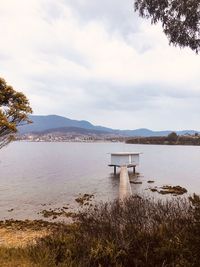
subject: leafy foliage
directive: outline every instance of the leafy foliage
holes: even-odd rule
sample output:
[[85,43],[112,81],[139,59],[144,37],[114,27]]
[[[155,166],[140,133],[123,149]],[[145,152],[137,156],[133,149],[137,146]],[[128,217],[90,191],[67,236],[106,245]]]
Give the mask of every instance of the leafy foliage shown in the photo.
[[15,91],[11,86],[7,85],[6,81],[4,79],[0,78],[0,148],[1,148],[6,145],[12,140],[13,136],[13,134],[17,132],[17,126],[19,126],[25,123],[29,123],[28,114],[32,113],[32,110],[29,104],[29,102],[23,93]]
[[167,36],[170,42],[175,45],[179,45],[181,47],[188,47],[197,52],[197,54],[200,49],[200,0],[135,0],[135,10],[138,11],[140,16],[147,18],[151,18],[152,25],[157,23],[161,21],[164,32]]
[[187,135],[179,136],[175,133],[172,133],[167,136],[161,136],[143,137],[133,137],[129,139],[126,140],[126,143],[133,144],[150,144],[169,145],[189,145],[200,146],[200,136],[198,135]]
[[179,136],[175,133],[177,132],[171,132],[168,136],[167,138],[169,142],[176,142],[178,137]]

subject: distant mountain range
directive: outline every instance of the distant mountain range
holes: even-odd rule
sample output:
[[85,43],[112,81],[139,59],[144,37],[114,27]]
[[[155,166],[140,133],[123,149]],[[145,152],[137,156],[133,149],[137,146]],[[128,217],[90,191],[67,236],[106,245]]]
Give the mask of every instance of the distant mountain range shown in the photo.
[[[29,117],[33,123],[28,125],[20,126],[19,129],[20,134],[34,133],[38,133],[67,132],[75,132],[85,134],[89,133],[100,134],[109,134],[113,135],[130,137],[131,136],[141,136],[145,137],[154,136],[166,136],[173,131],[172,130],[160,131],[154,131],[144,128],[132,130],[125,130],[113,129],[101,126],[96,126],[87,121],[81,120],[74,120],[60,116],[56,115],[52,115],[42,116],[33,115]],[[194,130],[185,130],[181,131],[176,131],[177,135],[192,134],[199,132]]]

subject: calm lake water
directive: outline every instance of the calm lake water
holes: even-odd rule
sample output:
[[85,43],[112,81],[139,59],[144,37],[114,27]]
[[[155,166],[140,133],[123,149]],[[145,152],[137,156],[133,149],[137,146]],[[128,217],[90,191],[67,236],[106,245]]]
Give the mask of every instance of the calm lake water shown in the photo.
[[[10,218],[23,219],[27,218],[30,219],[39,218],[38,212],[45,208],[61,207],[67,204],[75,208],[75,198],[81,193],[85,193],[94,194],[96,200],[108,201],[118,197],[119,183],[119,177],[114,177],[112,173],[113,169],[107,166],[110,162],[110,157],[109,152],[126,151],[131,151],[142,152],[140,159],[140,165],[136,170],[141,174],[137,179],[143,182],[142,185],[131,185],[133,193],[148,193],[147,187],[161,186],[167,184],[176,185],[180,185],[187,188],[189,193],[196,193],[200,194],[200,147],[188,146],[130,145],[119,143],[43,143],[15,142],[0,151],[0,219]],[[149,180],[154,180],[156,184],[150,185],[146,182]],[[10,209],[15,209],[9,213]]]

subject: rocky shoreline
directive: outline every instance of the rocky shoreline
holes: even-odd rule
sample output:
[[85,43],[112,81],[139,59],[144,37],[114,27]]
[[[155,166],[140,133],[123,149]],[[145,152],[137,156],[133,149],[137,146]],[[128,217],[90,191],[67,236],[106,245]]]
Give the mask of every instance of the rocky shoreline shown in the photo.
[[[65,226],[71,224],[76,221],[81,213],[85,208],[89,208],[93,206],[94,194],[84,194],[78,196],[75,200],[79,207],[78,211],[73,211],[69,208],[69,204],[60,208],[56,208],[44,209],[38,213],[43,216],[44,219],[36,220],[18,220],[12,219],[8,220],[0,221],[0,247],[24,247],[31,244],[35,244],[36,240],[47,236],[58,230],[61,226]],[[146,188],[151,192],[155,192],[164,195],[180,196],[188,192],[186,189],[180,186],[175,186],[165,185],[161,187],[150,187]],[[139,179],[139,175],[134,178],[132,177],[130,181],[132,184],[140,186],[143,182]],[[145,181],[150,185],[156,182],[152,180]]]

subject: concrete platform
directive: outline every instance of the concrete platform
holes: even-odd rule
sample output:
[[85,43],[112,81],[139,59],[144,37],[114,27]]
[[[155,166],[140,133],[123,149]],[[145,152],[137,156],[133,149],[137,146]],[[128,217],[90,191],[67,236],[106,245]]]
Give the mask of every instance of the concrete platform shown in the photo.
[[127,166],[122,166],[120,172],[120,177],[119,194],[119,198],[120,200],[124,200],[126,198],[131,196],[132,194],[132,192],[129,178]]

